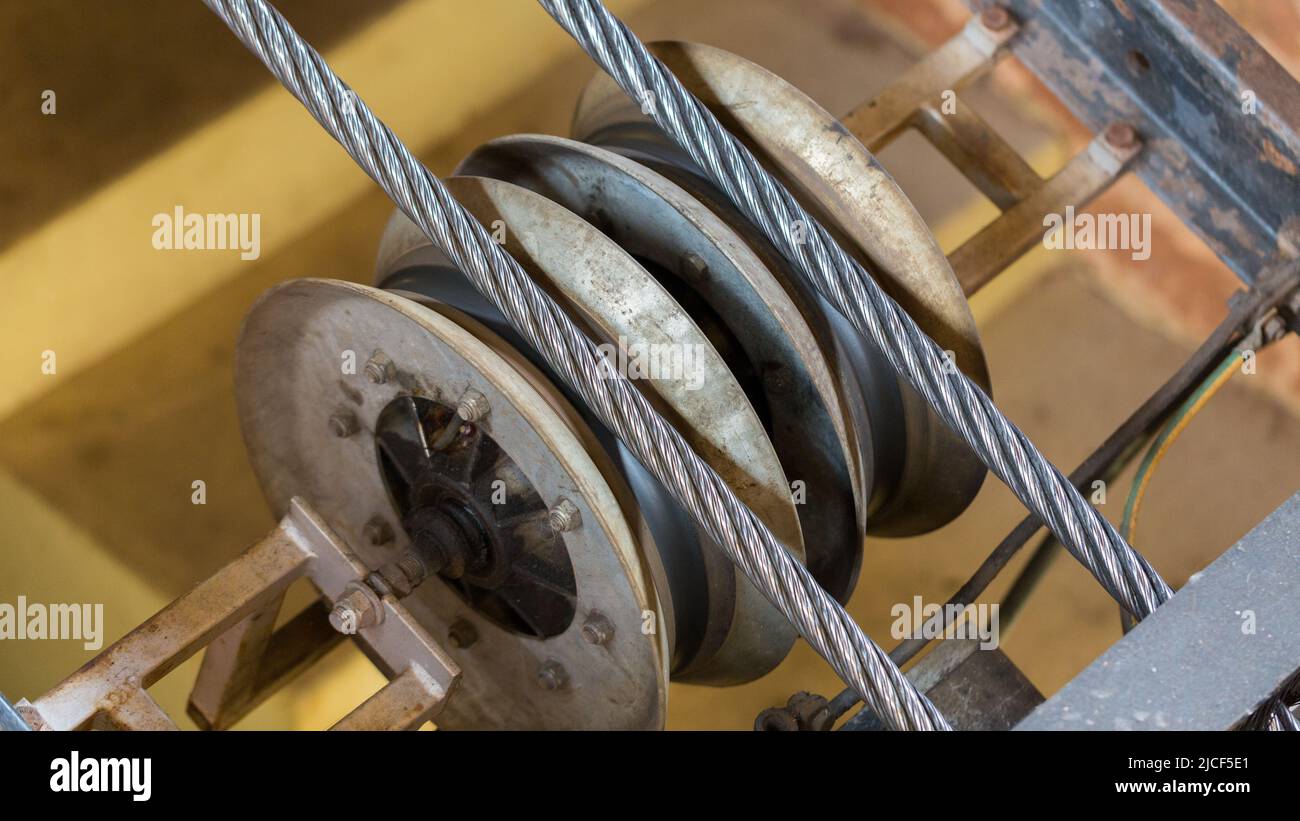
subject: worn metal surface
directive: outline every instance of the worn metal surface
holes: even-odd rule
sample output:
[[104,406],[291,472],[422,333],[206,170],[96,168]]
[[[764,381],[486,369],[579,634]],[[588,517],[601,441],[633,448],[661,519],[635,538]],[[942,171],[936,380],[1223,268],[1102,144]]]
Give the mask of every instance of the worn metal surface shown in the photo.
[[1300,497],[1297,493],[1203,571],[1193,577],[1169,602],[1145,619],[1016,728],[1028,730],[1227,730],[1235,727],[1275,694],[1300,667]]
[[232,725],[246,713],[246,707],[254,700],[258,669],[270,642],[283,597],[278,597],[246,616],[237,624],[215,639],[207,648],[186,709],[194,721],[203,729],[223,729]]
[[1044,217],[1048,214],[1064,215],[1067,207],[1082,208],[1112,184],[1140,149],[1138,143],[1117,147],[1104,134],[1097,137],[1048,180],[1039,182],[999,216],[952,252],[949,260],[967,295],[975,293],[1013,262],[1044,240]]
[[267,698],[325,655],[346,637],[328,624],[330,605],[322,600],[306,608],[271,634],[259,658],[248,641],[248,632],[253,623],[241,623],[208,646],[187,706],[187,713],[200,729],[220,730],[230,728]]
[[[479,177],[455,177],[445,180],[450,192],[487,227],[501,220],[505,249],[594,333],[592,337],[619,350],[656,348],[666,351],[691,351],[691,360],[679,360],[690,372],[651,374],[639,381],[694,448],[801,558],[805,549],[786,475],[762,423],[729,366],[696,323],[664,287],[627,252],[573,212],[539,194],[509,182]],[[744,642],[766,641],[773,646],[745,661],[745,667],[728,671],[733,677],[759,676],[784,656],[794,635],[783,638],[737,607],[736,583],[744,578],[712,545],[710,555],[688,559],[677,555],[681,550],[701,550],[696,538],[685,543],[657,541],[648,558],[669,622],[669,638],[675,668],[689,666],[702,646],[715,651],[732,631],[755,633]],[[410,221],[397,212],[387,227],[380,249],[379,281],[417,290],[483,316],[484,305],[468,304],[468,284]],[[428,268],[416,283],[412,267]]]
[[417,730],[427,721],[435,716],[446,694],[435,679],[428,674],[421,665],[414,663],[334,725],[331,729],[350,731],[403,730]]
[[[870,152],[828,112],[796,88],[756,64],[721,49],[694,43],[660,42],[647,46],[716,117],[769,167],[843,241],[846,249],[871,266],[881,285],[955,361],[956,367],[988,391],[989,375],[977,331],[962,289],[929,229],[900,188]],[[933,414],[914,390],[903,384],[906,452],[892,493],[871,512],[871,529],[877,535],[909,535],[939,527],[965,509],[981,484],[986,471],[968,447]],[[601,144],[625,146],[684,161],[639,107],[608,76],[601,74],[592,79],[578,103],[573,129],[575,137]],[[887,387],[876,383],[867,390],[882,391]]]
[[[939,103],[945,92],[952,93],[990,70],[1003,53],[1005,45],[1018,29],[1013,20],[994,28],[976,14],[958,34],[917,62],[877,96],[842,117],[842,125],[851,132],[872,152],[877,152],[908,127],[914,125],[920,107]],[[957,111],[965,110],[967,106],[957,105]]]
[[[588,220],[646,266],[706,330],[759,412],[787,477],[804,483],[804,503],[795,505],[807,555],[807,566],[824,589],[843,601],[852,587],[862,551],[856,493],[869,478],[855,484],[856,461],[845,432],[829,364],[809,324],[774,275],[734,230],[685,190],[649,168],[604,149],[556,137],[523,135],[497,139],[478,148],[462,162],[461,171],[509,180],[534,190]],[[735,676],[714,676],[705,668],[687,673],[702,680],[739,681]],[[778,621],[766,619],[764,629],[776,637],[783,630]],[[741,596],[755,601],[744,608],[759,607],[759,599],[740,585]],[[779,619],[776,608],[761,606]],[[788,485],[782,491],[788,502],[791,492]]]
[[[202,664],[189,710],[201,728],[226,728],[303,666],[302,657],[278,660],[259,676],[267,650],[278,634],[270,631],[287,587],[305,575],[328,601],[336,600],[348,585],[363,579],[367,570],[310,508],[294,497],[280,523],[268,536],[104,651],[35,702],[19,701],[18,713],[38,730],[114,729],[119,730],[175,730],[175,723],[149,694],[147,689],[205,646],[216,648]],[[386,596],[382,621],[355,636],[360,647],[391,679],[415,669],[423,694],[408,705],[397,700],[411,695],[408,687],[384,688],[370,702],[429,719],[440,709],[459,679],[460,670],[396,600]],[[300,617],[281,629],[299,635]]]
[[[337,281],[299,280],[272,289],[250,312],[237,349],[236,386],[242,427],[254,470],[273,509],[284,510],[294,495],[307,499],[371,569],[392,561],[411,545],[403,529],[388,544],[374,545],[364,538],[365,526],[377,514],[396,520],[380,470],[373,432],[381,411],[400,394],[454,402],[470,388],[483,394],[492,412],[477,422],[506,453],[550,507],[565,497],[579,508],[583,526],[562,535],[576,579],[578,616],[562,634],[543,640],[516,635],[478,613],[440,579],[430,579],[400,602],[418,626],[441,639],[461,619],[474,624],[478,638],[471,646],[448,650],[464,673],[464,682],[438,719],[439,727],[516,728],[567,727],[646,728],[662,726],[667,675],[666,644],[643,557],[645,533],[613,468],[593,461],[599,449],[585,424],[525,361],[509,361],[510,349],[482,326],[473,327],[388,292]],[[581,620],[595,608],[617,626],[614,641],[596,648],[581,637]],[[571,686],[550,693],[534,686],[538,667],[553,658],[570,672]],[[342,439],[329,434],[326,420],[344,406],[358,419],[358,433]],[[378,349],[394,363],[394,378],[375,384],[361,366]],[[357,354],[354,374],[341,368],[348,351]],[[342,577],[327,592],[336,599],[344,587]]]
[[971,296],[1042,239],[1044,215],[1084,206],[1112,184],[1142,147],[1139,139],[1116,140],[1108,134],[1100,135],[1048,180],[1041,179],[1022,156],[963,101],[958,99],[955,92],[990,69],[1006,52],[1006,44],[1014,41],[1020,29],[1004,9],[996,7],[972,18],[962,31],[921,60],[876,97],[845,116],[844,123],[871,151],[878,152],[907,127],[915,128],[1003,212],[949,255],[949,262],[966,295]]
[[[981,648],[979,639],[946,639],[909,670],[907,675],[944,713],[956,730],[1006,730],[1012,728],[1042,702],[1044,698],[1000,648]],[[852,731],[885,729],[871,710],[865,708],[844,724],[842,729]]]
[[219,635],[282,596],[289,585],[306,573],[311,557],[309,550],[282,528],[277,528],[269,536],[108,648],[30,705],[29,724],[34,716],[40,723],[39,729],[68,730],[85,728],[102,713],[129,723],[149,713],[136,699],[149,687]]
[[[1150,0],[1112,3],[1089,0],[1005,0],[1022,29],[1009,47],[1094,133],[1114,122],[1131,122],[1148,145],[1132,170],[1241,277],[1248,281],[1274,256],[1296,256],[1300,249],[1300,85],[1213,0]],[[968,0],[973,9],[989,7],[991,0]]]

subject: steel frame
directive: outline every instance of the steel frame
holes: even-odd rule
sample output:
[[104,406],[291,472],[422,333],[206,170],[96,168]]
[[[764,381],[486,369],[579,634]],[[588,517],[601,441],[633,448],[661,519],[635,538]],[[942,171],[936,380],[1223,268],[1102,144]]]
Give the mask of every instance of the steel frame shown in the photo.
[[[1132,164],[1136,175],[1242,279],[1250,283],[1262,269],[1279,259],[1300,256],[1300,84],[1213,0],[1147,0],[1123,2],[1092,2],[1088,0],[1001,0],[1021,27],[1007,47],[1086,125],[1096,132],[1115,122],[1129,122],[1150,146]],[[989,0],[966,0],[976,12],[985,13],[996,4]]]
[[[39,730],[111,729],[176,730],[177,726],[146,690],[202,648],[208,648],[191,695],[188,713],[204,729],[228,728],[298,672],[329,650],[342,636],[320,625],[325,616],[317,604],[277,629],[273,628],[287,589],[300,578],[308,578],[326,602],[340,600],[350,586],[363,582],[369,571],[306,504],[294,498],[285,517],[268,536],[114,644],[34,702],[20,700],[14,707],[30,727]],[[356,630],[353,640],[391,681],[335,725],[336,730],[416,729],[435,716],[459,681],[460,669],[399,602],[386,595],[377,623]]]

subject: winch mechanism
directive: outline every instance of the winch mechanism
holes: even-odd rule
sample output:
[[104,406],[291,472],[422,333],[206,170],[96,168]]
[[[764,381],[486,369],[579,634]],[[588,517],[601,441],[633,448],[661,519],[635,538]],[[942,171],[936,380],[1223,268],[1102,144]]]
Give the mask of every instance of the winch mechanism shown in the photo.
[[[410,566],[415,587],[403,601],[435,639],[459,635],[448,649],[465,674],[438,721],[441,726],[659,726],[667,679],[729,685],[761,677],[786,657],[796,632],[502,316],[400,211],[382,236],[374,289],[324,281],[291,282],[273,291],[250,313],[238,352],[238,392],[247,443],[268,498],[283,513],[294,496],[307,501],[372,568]],[[578,105],[573,139],[528,134],[497,139],[473,151],[444,184],[608,353],[609,367],[623,369],[827,590],[843,603],[854,588],[865,533],[907,535],[941,526],[968,505],[984,475],[984,466],[794,272],[612,82],[602,76],[588,86]],[[886,172],[817,105],[772,73],[718,48],[663,42],[652,48],[792,185],[800,187],[902,299],[921,308],[931,334],[949,344],[956,364],[988,385],[979,342],[961,289],[928,230]],[[827,174],[829,155],[878,192],[869,206]],[[348,354],[366,361],[353,376],[339,371]]]

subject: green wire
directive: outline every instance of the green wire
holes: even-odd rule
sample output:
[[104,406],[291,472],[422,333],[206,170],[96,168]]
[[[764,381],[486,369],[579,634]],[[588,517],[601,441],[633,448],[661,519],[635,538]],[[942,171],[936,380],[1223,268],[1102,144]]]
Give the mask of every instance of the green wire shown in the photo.
[[1145,476],[1150,471],[1155,458],[1173,431],[1177,429],[1182,419],[1196,407],[1205,394],[1227,369],[1231,368],[1240,359],[1240,354],[1235,350],[1230,353],[1184,402],[1179,409],[1166,423],[1159,434],[1148,449],[1133,480],[1124,509],[1121,528],[1121,536],[1127,541],[1130,537],[1131,515]]

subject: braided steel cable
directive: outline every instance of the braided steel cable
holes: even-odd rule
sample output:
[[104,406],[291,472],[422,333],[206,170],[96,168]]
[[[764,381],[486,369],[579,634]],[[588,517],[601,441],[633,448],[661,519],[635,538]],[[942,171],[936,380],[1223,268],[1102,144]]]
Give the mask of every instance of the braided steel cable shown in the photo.
[[397,204],[463,272],[689,511],[697,523],[848,683],[894,729],[951,729],[945,719],[776,539],[767,528],[623,376],[611,373],[595,346],[559,307],[452,197],[445,187],[331,70],[326,63],[265,0],[203,0]]
[[900,375],[912,383],[947,424],[964,438],[980,458],[1037,515],[1119,603],[1140,620],[1173,595],[1170,587],[970,379],[953,367],[941,349],[875,281],[753,156],[599,0],[539,0],[542,6],[694,161],[800,272],[807,282],[849,319],[864,337],[873,341]]

